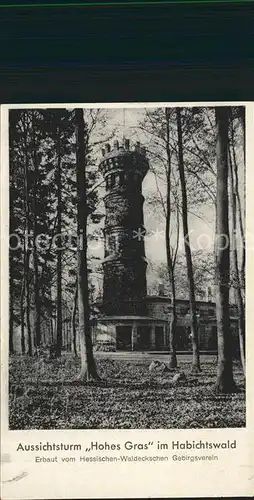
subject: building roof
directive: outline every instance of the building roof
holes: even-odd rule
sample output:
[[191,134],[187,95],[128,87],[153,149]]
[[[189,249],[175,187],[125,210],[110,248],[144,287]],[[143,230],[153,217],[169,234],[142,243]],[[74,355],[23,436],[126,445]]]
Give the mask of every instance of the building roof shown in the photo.
[[[147,295],[144,299],[144,300],[152,302],[166,302],[171,303],[172,301],[170,296],[162,295]],[[212,301],[202,300],[196,300],[195,302],[197,306],[200,305],[206,305],[214,307],[216,307],[216,302]],[[176,298],[176,303],[179,304],[189,305],[189,299]],[[236,305],[231,303],[232,304],[228,304],[233,308],[236,308]]]
[[[151,301],[158,302],[166,302],[171,303],[172,301],[170,296],[162,295],[147,295],[145,298],[146,302],[147,301],[153,302]],[[198,300],[195,301],[197,305],[207,305],[207,304],[215,307],[216,305],[216,303],[211,301],[201,300],[202,301]],[[188,304],[189,303],[189,299],[186,299],[176,298],[176,303]]]
[[138,321],[143,320],[141,321],[158,322],[162,322],[164,323],[168,321],[165,319],[148,316],[128,315],[119,315],[113,316],[114,315],[110,316],[101,316],[97,317],[98,321],[117,321],[121,320],[126,321]]

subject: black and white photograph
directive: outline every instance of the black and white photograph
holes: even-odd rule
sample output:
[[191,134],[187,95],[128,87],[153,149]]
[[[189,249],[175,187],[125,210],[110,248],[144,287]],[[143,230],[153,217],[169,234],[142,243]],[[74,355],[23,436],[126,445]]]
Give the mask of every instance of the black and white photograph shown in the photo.
[[246,426],[245,373],[245,290],[246,238],[245,192],[246,176],[246,110],[244,105],[140,104],[125,105],[44,106],[10,107],[8,135],[9,167],[9,285],[6,289],[9,305],[9,393],[8,410],[9,430],[168,429],[203,429],[242,428]]

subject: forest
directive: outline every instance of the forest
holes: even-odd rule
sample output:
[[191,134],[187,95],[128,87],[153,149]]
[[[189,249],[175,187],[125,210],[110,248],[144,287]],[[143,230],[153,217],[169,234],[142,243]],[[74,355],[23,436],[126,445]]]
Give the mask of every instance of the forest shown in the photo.
[[[10,109],[9,114],[9,423],[10,429],[163,428],[242,427],[245,423],[245,107],[175,107],[116,110],[107,108],[77,109],[50,108]],[[150,165],[150,172],[144,185],[146,240],[148,267],[148,289],[152,292],[162,282],[172,303],[168,352],[156,357],[145,353],[125,353],[98,352],[92,333],[92,326],[97,320],[96,302],[102,293],[103,225],[105,216],[103,203],[104,181],[98,168],[102,148],[118,135],[127,135],[133,140],[139,140],[145,146]],[[217,332],[217,356],[202,355],[199,349],[197,300],[204,298],[208,286],[216,304]],[[177,354],[176,343],[178,317],[176,303],[180,296],[189,301],[192,355]],[[230,307],[236,307],[240,359],[233,358],[230,324]]]

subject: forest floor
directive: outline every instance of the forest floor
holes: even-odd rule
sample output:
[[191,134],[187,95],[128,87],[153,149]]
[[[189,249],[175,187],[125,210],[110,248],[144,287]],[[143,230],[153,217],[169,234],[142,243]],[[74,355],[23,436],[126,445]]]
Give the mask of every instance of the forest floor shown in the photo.
[[15,355],[10,357],[9,388],[9,428],[13,430],[34,429],[171,429],[245,427],[245,396],[244,377],[239,363],[234,361],[234,376],[239,392],[228,395],[218,395],[213,392],[216,378],[216,358],[212,356],[201,356],[202,372],[197,375],[191,373],[191,356],[178,356],[178,367],[175,373],[185,373],[186,379],[174,385],[172,381],[175,372],[168,371],[162,374],[149,370],[149,365],[153,358],[168,361],[166,356],[153,356],[146,354],[114,354],[96,354],[98,372],[103,380],[85,385],[76,384],[71,381],[79,373],[80,361],[69,354],[52,361]]

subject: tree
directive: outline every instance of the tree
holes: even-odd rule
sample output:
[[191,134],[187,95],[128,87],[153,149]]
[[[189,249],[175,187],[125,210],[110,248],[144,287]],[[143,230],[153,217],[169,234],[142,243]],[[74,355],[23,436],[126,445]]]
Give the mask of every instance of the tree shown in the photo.
[[[244,234],[239,190],[238,183],[238,168],[236,158],[234,140],[235,135],[233,131],[233,115],[231,110],[230,117],[230,122],[232,135],[231,138],[231,144],[229,143],[228,151],[229,169],[229,179],[231,203],[232,221],[231,239],[232,259],[232,272],[233,276],[232,278],[235,295],[235,301],[237,305],[238,313],[238,324],[239,340],[241,361],[244,372],[245,370],[245,311],[244,302],[242,294],[243,288],[245,281],[245,239]],[[240,233],[242,241],[242,254],[241,271],[239,273],[237,240],[237,211],[238,209],[239,219]],[[231,150],[233,150],[233,154],[232,154]]]
[[[44,116],[48,133],[52,143],[49,146],[55,173],[55,182],[56,188],[55,192],[56,204],[56,234],[57,238],[56,245],[56,355],[58,358],[61,354],[63,340],[62,336],[63,326],[63,281],[64,245],[64,237],[63,230],[64,226],[70,227],[73,216],[72,210],[73,208],[69,194],[72,193],[73,184],[72,179],[68,174],[68,170],[71,170],[72,163],[70,159],[72,152],[72,138],[74,130],[73,123],[73,113],[67,110],[56,109],[51,111],[48,109]],[[66,209],[67,205],[69,205],[69,210]],[[67,195],[66,190],[70,190]]]
[[216,107],[215,109],[217,136],[216,152],[217,158],[217,188],[216,211],[216,232],[215,247],[216,269],[216,288],[217,286],[216,301],[217,331],[218,345],[218,365],[216,387],[216,391],[224,393],[229,393],[235,391],[235,385],[233,377],[232,354],[232,342],[230,330],[229,301],[229,277],[230,273],[229,242],[228,199],[228,125],[229,109],[226,107]]
[[77,238],[78,242],[77,247],[78,262],[77,271],[78,303],[79,319],[79,331],[81,359],[81,370],[77,380],[84,381],[88,381],[92,378],[99,379],[93,354],[90,319],[89,295],[88,276],[87,251],[87,223],[89,211],[88,209],[87,190],[86,168],[87,164],[87,157],[89,153],[89,149],[87,129],[84,119],[83,109],[75,109],[76,140],[76,163],[77,185]]
[[[175,273],[175,266],[178,249],[179,239],[179,207],[174,169],[175,165],[173,156],[172,145],[172,134],[174,123],[174,118],[175,110],[170,108],[160,109],[153,111],[146,110],[145,118],[140,124],[140,129],[149,137],[148,142],[148,153],[151,157],[150,168],[154,176],[156,188],[156,193],[146,197],[147,204],[151,206],[153,212],[158,213],[158,206],[164,220],[165,230],[165,236],[166,264],[163,277],[167,276],[167,287],[170,291],[172,308],[172,312],[170,316],[169,333],[170,363],[171,368],[177,367],[176,346],[176,329],[177,325],[176,302]],[[173,225],[176,226],[176,238],[172,238],[173,229]]]
[[170,367],[173,368],[177,367],[176,346],[176,328],[177,324],[176,301],[175,274],[175,270],[176,258],[178,249],[179,237],[179,212],[177,209],[177,236],[175,252],[173,253],[170,234],[171,218],[171,211],[172,207],[171,202],[172,178],[171,150],[170,147],[170,127],[169,123],[170,115],[170,110],[165,107],[166,129],[166,142],[167,164],[167,184],[166,207],[166,217],[165,238],[166,248],[167,264],[170,286],[171,284],[171,298],[172,308],[170,324],[170,333],[169,337],[170,349]]
[[183,151],[182,131],[181,114],[181,108],[176,108],[177,118],[178,142],[179,173],[182,193],[182,221],[184,242],[187,270],[189,290],[189,298],[191,322],[191,331],[193,355],[192,370],[197,372],[201,371],[198,344],[198,328],[196,312],[195,292],[192,262],[188,224],[188,209],[186,185],[185,179]]
[[21,350],[22,354],[25,354],[26,347],[25,342],[25,325],[24,316],[25,318],[24,306],[25,286],[26,281],[25,272],[25,261],[26,257],[25,248],[24,246],[23,251],[24,258],[23,269],[24,269],[23,276],[21,291],[20,300],[20,311],[21,331]]
[[[23,131],[24,160],[24,183],[25,193],[24,197],[25,201],[25,235],[26,237],[30,232],[31,227],[30,220],[30,212],[29,189],[29,160],[28,137],[28,128],[27,117],[25,113],[22,113],[21,119]],[[28,239],[25,237],[24,240],[24,284],[26,296],[26,325],[27,329],[28,351],[29,356],[32,356],[32,338],[30,316],[30,292],[29,271],[30,251],[28,247]]]
[[71,320],[72,336],[73,348],[75,356],[77,357],[77,350],[76,331],[76,316],[77,306],[78,292],[78,288],[76,283],[73,299],[73,302]]
[[62,231],[62,195],[61,162],[61,131],[60,126],[57,126],[56,135],[56,148],[57,162],[56,175],[57,197],[57,231],[58,237],[57,260],[57,315],[56,348],[56,354],[58,357],[61,355],[62,343],[62,277],[62,254],[61,247],[62,239],[61,235]]
[[33,231],[33,261],[34,283],[34,314],[35,336],[35,344],[37,355],[39,354],[39,350],[41,346],[41,297],[39,283],[39,260],[37,244],[37,237],[40,233],[39,226],[39,209],[37,201],[39,197],[39,167],[41,156],[39,152],[40,131],[37,125],[37,112],[33,109],[31,112],[31,134],[32,148],[31,155],[33,167],[33,182],[32,187],[33,191],[32,195]]
[[[74,252],[68,247],[68,233],[73,234],[75,225],[76,213],[76,205],[75,164],[73,156],[74,150],[74,115],[72,110],[60,109],[43,110],[43,127],[47,137],[44,148],[46,155],[46,161],[44,167],[47,173],[46,183],[51,182],[51,202],[48,209],[53,226],[51,232],[51,242],[45,255],[40,277],[40,284],[44,297],[46,294],[50,316],[54,311],[56,322],[55,335],[52,339],[57,357],[61,356],[63,346],[68,343],[64,336],[70,317],[64,318],[64,312],[68,310],[66,299],[64,297],[69,267],[73,266],[74,258]],[[52,290],[54,298],[52,304]],[[52,177],[55,181],[52,186]]]
[[[242,247],[241,264],[239,273],[240,283],[242,291],[244,291],[245,283],[245,239],[244,222],[244,218],[240,193],[239,184],[238,162],[237,157],[236,147],[237,141],[237,124],[234,123],[239,121],[238,115],[240,115],[240,119],[241,125],[242,123],[242,114],[238,111],[245,108],[231,108],[229,116],[229,149],[230,171],[232,170],[234,192],[235,202],[235,215],[238,219],[240,238],[241,236]],[[243,147],[244,153],[243,170],[245,174],[245,127],[244,129],[244,136]],[[234,223],[237,224],[237,219]],[[239,128],[242,130],[242,126]]]
[[[28,177],[29,148],[27,142],[27,128],[26,113],[22,110],[13,110],[10,114],[10,237],[10,287],[10,353],[13,353],[13,336],[14,326],[20,325],[21,339],[21,352],[25,353],[26,342],[25,341],[25,316],[28,335],[28,348],[30,354],[30,343],[31,337],[30,320],[29,316],[30,312],[28,296],[29,294],[29,276],[26,272],[29,255],[29,251],[27,247],[27,236],[29,220]],[[26,304],[23,302],[26,296]]]
[[14,293],[13,295],[14,288],[13,281],[14,283],[13,276],[13,261],[11,251],[9,261],[10,265],[9,278],[9,286],[10,290],[9,299],[9,352],[10,354],[14,354],[14,344],[13,340],[14,332]]

